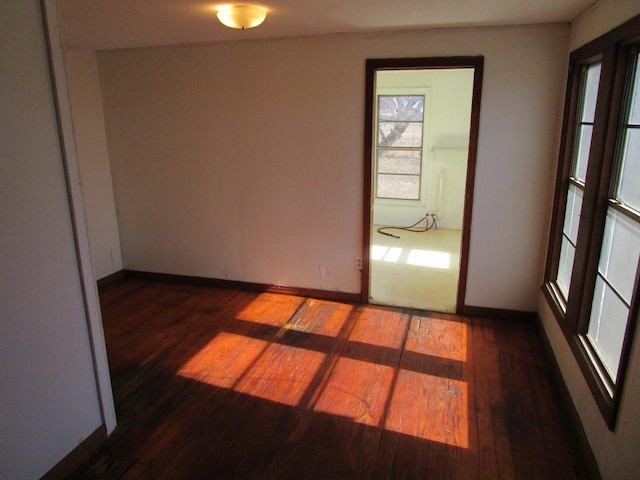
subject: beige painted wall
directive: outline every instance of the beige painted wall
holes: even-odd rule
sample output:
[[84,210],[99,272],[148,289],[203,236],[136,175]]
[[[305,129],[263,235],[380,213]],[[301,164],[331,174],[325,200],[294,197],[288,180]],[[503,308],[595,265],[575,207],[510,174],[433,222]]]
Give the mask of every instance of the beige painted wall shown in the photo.
[[72,116],[76,150],[80,174],[83,201],[85,209],[93,272],[97,280],[119,271],[123,268],[117,219],[105,129],[102,96],[95,52],[66,50],[64,54]]
[[102,424],[87,318],[65,179],[40,1],[0,2],[0,114],[2,121],[0,134],[0,479],[38,479]]
[[613,29],[639,13],[640,7],[638,0],[599,0],[592,5],[589,9],[572,22],[570,45],[572,51],[581,46]]
[[[584,428],[604,480],[635,479],[640,471],[640,457],[637,450],[640,443],[640,410],[638,402],[640,395],[640,336],[636,333],[629,364],[615,432],[610,432],[602,417],[588,386],[574,357],[544,297],[539,294],[539,312],[543,325]],[[623,0],[601,0],[587,13],[579,18],[572,26],[572,46],[577,47],[591,40],[640,13],[640,3]]]
[[569,35],[566,24],[501,28],[475,28],[341,36],[104,52],[98,55],[105,102],[105,116],[125,268],[359,293],[361,279],[352,259],[362,254],[364,91],[365,59],[426,56],[485,55],[485,70],[466,304],[488,307],[524,310],[536,310],[549,195],[559,110],[563,94]]

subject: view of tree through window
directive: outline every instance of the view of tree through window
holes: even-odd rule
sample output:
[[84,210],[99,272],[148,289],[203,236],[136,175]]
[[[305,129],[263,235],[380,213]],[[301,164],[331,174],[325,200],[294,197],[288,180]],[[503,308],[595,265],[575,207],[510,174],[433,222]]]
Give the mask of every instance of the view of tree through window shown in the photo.
[[377,154],[377,178],[376,197],[381,198],[412,200],[420,200],[420,194],[423,136],[424,102],[424,96],[420,95],[412,96],[396,96],[382,95],[378,97]]

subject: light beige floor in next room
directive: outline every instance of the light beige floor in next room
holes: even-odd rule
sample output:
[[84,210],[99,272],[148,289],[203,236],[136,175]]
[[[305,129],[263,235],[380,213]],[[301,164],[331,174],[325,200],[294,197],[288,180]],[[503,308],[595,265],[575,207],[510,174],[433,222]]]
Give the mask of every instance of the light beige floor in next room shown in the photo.
[[426,232],[411,232],[400,230],[389,231],[401,237],[399,239],[383,235],[377,232],[378,226],[375,226],[372,234],[370,303],[391,305],[443,312],[455,312],[460,263],[461,230],[430,230]]

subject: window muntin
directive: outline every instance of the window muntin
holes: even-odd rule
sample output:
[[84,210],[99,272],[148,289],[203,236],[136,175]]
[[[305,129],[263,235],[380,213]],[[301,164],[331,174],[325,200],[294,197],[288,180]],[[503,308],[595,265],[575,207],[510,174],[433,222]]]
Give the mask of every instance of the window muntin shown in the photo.
[[583,198],[583,190],[575,185],[570,183],[568,190],[565,213],[559,262],[557,280],[557,284],[566,301],[570,287],[571,279],[571,274],[573,266],[577,241],[580,213],[582,208]]
[[407,200],[420,200],[421,184],[424,120],[425,95],[378,95],[376,158],[376,198]]
[[601,62],[582,67],[581,84],[581,100],[580,105],[581,109],[576,130],[577,134],[577,139],[576,143],[578,147],[575,151],[571,177],[580,183],[584,184],[585,182],[594,124],[596,103],[601,71]]

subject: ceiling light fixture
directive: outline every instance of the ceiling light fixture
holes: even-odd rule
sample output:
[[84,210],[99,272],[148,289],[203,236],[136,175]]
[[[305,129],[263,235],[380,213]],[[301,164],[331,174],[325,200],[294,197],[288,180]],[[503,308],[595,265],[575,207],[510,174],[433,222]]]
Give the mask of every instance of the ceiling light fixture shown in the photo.
[[228,27],[238,29],[246,29],[256,27],[263,23],[267,15],[266,9],[260,7],[248,5],[228,5],[220,8],[217,13],[217,16],[221,23]]

